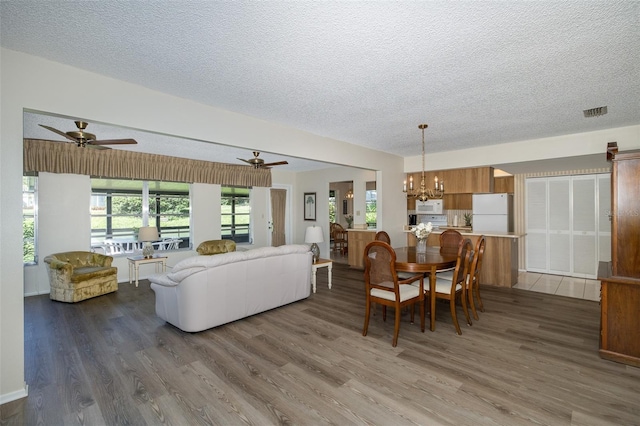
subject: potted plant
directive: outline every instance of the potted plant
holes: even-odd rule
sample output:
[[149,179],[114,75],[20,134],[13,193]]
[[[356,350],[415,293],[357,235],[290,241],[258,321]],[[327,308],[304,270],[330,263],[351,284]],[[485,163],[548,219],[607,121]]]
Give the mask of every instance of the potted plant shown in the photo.
[[471,226],[472,224],[472,214],[470,213],[465,213],[463,216],[465,224],[465,226]]

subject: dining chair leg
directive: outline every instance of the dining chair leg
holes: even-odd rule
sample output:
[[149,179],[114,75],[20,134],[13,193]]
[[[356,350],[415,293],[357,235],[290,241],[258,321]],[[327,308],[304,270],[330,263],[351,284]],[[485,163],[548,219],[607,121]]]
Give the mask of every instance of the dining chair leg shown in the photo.
[[362,335],[365,336],[367,335],[369,322],[370,314],[370,310],[371,304],[369,300],[367,300],[365,314],[365,320],[364,324],[363,331]]
[[484,312],[484,309],[482,301],[480,295],[479,288],[479,284],[475,283],[477,284],[474,287],[474,291],[475,295],[478,300],[478,304],[481,312]]
[[458,321],[457,317],[456,306],[455,297],[450,298],[450,309],[453,322],[456,329],[457,334],[460,335],[462,334],[461,331]]
[[382,313],[383,321],[386,321],[386,316],[387,310],[385,305],[383,305],[382,308]]
[[[420,306],[420,314],[421,328],[421,332],[424,332],[425,330],[425,304],[421,302],[418,302]],[[416,304],[412,305],[412,312],[413,310],[413,306]]]
[[474,320],[479,320],[474,301],[474,294],[473,287],[472,287],[467,290],[468,297],[468,305],[470,306],[473,316]]
[[394,334],[393,339],[392,346],[396,348],[397,344],[399,333],[401,317],[401,310],[399,306],[396,306],[395,313],[395,314]]
[[461,293],[461,302],[464,314],[466,318],[468,326],[472,326],[472,322],[469,315],[468,307],[467,303],[466,292]]

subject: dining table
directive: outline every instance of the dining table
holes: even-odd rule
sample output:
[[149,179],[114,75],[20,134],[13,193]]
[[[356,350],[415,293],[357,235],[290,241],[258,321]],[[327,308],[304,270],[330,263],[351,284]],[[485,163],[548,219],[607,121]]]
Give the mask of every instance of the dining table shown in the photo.
[[435,332],[436,275],[437,271],[455,267],[457,260],[457,251],[448,250],[444,250],[437,246],[427,246],[425,253],[418,253],[415,246],[404,247],[394,248],[396,255],[396,260],[395,265],[396,271],[429,274],[429,294],[430,330]]

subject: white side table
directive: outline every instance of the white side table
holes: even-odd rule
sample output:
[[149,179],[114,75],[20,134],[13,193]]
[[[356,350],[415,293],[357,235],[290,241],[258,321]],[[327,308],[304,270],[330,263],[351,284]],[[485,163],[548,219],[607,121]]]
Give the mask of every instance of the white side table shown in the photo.
[[127,258],[129,262],[129,283],[132,284],[132,276],[134,273],[135,279],[135,286],[138,287],[139,275],[139,266],[142,264],[151,263],[155,263],[155,272],[158,273],[161,266],[162,268],[162,272],[166,272],[166,262],[169,257],[163,256],[156,256],[149,258],[145,258],[142,256],[133,256]]
[[316,293],[316,273],[318,268],[327,267],[328,271],[328,288],[331,289],[332,285],[332,260],[328,259],[323,259],[319,258],[316,263],[312,263],[312,283],[313,293]]

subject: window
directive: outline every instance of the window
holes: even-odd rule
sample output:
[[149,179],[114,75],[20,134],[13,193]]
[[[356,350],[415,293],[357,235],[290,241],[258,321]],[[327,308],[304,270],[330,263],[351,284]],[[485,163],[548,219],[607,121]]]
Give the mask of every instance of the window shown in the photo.
[[329,223],[335,223],[336,221],[336,205],[335,190],[330,190],[329,193]]
[[[366,222],[369,228],[377,228],[377,193],[376,189],[367,189],[365,194],[366,210]],[[369,186],[369,183],[366,185]],[[375,181],[374,184],[375,187]]]
[[[156,226],[161,239],[178,238],[182,240],[180,247],[189,247],[190,233],[190,195],[188,183],[135,181],[93,178],[91,182],[92,186],[91,209],[91,231],[92,245],[96,245],[108,240],[122,241],[123,243],[137,241],[137,230],[147,222],[149,226]],[[125,245],[125,250],[130,251],[133,249]]]
[[239,243],[252,243],[250,223],[250,189],[237,187],[221,187],[221,234],[223,239],[229,239]]
[[23,263],[26,265],[32,265],[37,263],[36,247],[37,237],[37,176],[23,176]]

